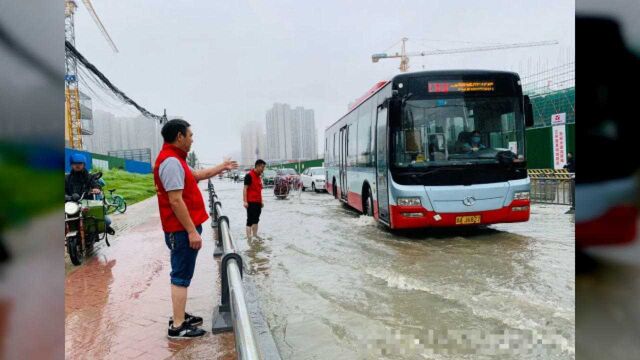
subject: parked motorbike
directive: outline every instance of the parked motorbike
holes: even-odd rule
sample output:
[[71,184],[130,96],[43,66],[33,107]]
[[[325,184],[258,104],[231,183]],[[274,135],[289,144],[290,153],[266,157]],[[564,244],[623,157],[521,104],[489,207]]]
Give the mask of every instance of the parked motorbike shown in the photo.
[[[104,200],[95,200],[95,195],[86,193],[80,195],[75,193],[71,196],[65,195],[65,243],[71,262],[75,265],[80,265],[88,252],[92,249],[94,244],[104,239],[107,246],[109,246],[107,228],[105,221],[105,217],[107,213],[106,205]],[[92,175],[99,179],[103,173],[97,173]],[[85,197],[93,197],[93,199],[85,199]]]

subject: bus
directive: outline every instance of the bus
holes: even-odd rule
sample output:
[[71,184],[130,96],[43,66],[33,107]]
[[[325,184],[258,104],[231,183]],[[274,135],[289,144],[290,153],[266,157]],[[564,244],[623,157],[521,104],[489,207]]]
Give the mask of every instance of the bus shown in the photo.
[[344,116],[326,129],[324,145],[327,191],[335,197],[392,229],[465,226],[528,221],[530,216],[530,182],[526,167],[525,128],[533,125],[533,113],[530,98],[523,95],[520,79],[517,73],[497,71],[461,70],[457,71],[428,71],[398,74],[390,80],[379,82],[352,105]]

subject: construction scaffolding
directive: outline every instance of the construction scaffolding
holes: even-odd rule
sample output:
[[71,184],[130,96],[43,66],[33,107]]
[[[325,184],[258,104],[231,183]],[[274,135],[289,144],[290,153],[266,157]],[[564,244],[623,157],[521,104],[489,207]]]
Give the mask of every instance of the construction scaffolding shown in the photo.
[[533,104],[534,116],[534,127],[542,127],[551,126],[551,116],[555,114],[566,113],[566,123],[575,123],[575,62],[571,62],[566,64],[559,66],[534,74],[522,76],[523,91],[525,95],[529,95]]

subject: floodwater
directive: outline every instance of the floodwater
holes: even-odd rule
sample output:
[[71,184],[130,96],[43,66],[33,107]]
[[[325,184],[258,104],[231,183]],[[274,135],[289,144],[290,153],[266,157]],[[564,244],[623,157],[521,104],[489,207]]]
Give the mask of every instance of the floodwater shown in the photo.
[[260,304],[283,359],[485,359],[575,359],[575,305],[574,224],[573,215],[564,214],[568,207],[553,205],[534,205],[530,222],[494,225],[486,228],[459,230],[428,230],[398,233],[389,231],[370,218],[362,216],[325,193],[305,192],[285,200],[275,200],[270,189],[264,189],[265,204],[260,223],[260,239],[246,240],[244,224],[246,216],[242,203],[242,185],[217,180],[214,185],[223,205],[223,211],[230,219],[234,243],[246,258],[245,271],[256,285]]

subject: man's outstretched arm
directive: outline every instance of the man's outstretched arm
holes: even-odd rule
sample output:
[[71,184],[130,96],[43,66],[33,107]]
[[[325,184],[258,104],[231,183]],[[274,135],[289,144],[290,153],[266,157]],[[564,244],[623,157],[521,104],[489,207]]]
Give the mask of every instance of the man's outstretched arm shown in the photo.
[[197,181],[204,180],[215,176],[221,173],[226,170],[230,170],[237,169],[238,165],[236,161],[228,160],[216,166],[204,169],[198,170],[194,170],[192,173]]

